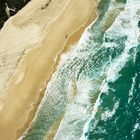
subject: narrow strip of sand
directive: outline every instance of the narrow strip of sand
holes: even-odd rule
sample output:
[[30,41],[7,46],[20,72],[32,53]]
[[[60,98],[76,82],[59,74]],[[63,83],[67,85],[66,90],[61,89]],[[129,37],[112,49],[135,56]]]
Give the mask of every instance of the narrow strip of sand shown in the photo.
[[44,89],[52,74],[55,70],[55,68],[58,58],[66,47],[68,47],[78,41],[80,37],[80,35],[83,31],[95,18],[95,0],[69,0],[67,4],[63,8],[61,12],[55,17],[53,21],[48,24],[43,32],[39,41],[41,42],[40,46],[34,46],[34,48],[27,51],[18,65],[15,73],[11,79],[5,94],[1,99],[0,105],[0,139],[5,140],[15,140],[18,136],[22,135],[23,131],[28,127],[30,121],[33,117],[41,99],[43,95],[41,93]]

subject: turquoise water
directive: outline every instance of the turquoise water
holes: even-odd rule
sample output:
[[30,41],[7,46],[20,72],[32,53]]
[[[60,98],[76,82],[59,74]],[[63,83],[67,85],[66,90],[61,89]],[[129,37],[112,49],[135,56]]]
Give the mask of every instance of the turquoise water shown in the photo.
[[[86,30],[78,44],[67,56],[66,59],[62,60],[57,70],[53,75],[47,87],[45,95],[36,115],[31,127],[25,134],[23,139],[28,140],[43,140],[53,123],[64,114],[64,116],[54,138],[56,140],[130,140],[140,140],[140,41],[140,30],[138,26],[140,18],[140,2],[137,0],[132,0],[124,1],[120,0],[115,2],[108,0],[104,1],[102,0],[98,8],[101,12],[97,20]],[[107,18],[112,24],[108,29],[104,29],[108,23]],[[115,18],[109,17],[113,8]],[[73,94],[73,89],[75,93],[73,98],[69,99],[70,95]],[[120,14],[118,16],[118,10]],[[117,11],[117,14],[114,12]]]
[[[100,103],[98,107],[98,109],[95,116],[90,120],[88,128],[88,131],[84,133],[88,140],[98,139],[115,140],[127,140],[132,139],[139,140],[140,136],[140,130],[139,126],[140,120],[140,89],[139,82],[140,84],[140,46],[136,46],[136,55],[133,48],[130,53],[129,59],[123,68],[119,71],[119,75],[118,79],[113,82],[105,80],[105,82],[108,86],[108,90],[106,92],[102,92],[100,98]],[[133,58],[135,54],[136,56],[135,61],[133,61]]]

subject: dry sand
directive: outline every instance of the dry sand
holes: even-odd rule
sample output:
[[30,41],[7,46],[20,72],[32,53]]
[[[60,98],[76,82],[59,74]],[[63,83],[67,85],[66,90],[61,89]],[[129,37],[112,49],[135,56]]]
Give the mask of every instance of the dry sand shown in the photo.
[[[7,53],[10,51],[11,47],[14,48],[10,54],[5,56],[9,58],[6,62],[10,64],[10,59],[14,59],[14,65],[10,74],[9,72],[9,77],[5,80],[5,84],[6,84],[10,75],[14,72],[13,75],[8,84],[5,92],[1,98],[0,103],[0,140],[13,140],[20,136],[23,132],[28,126],[30,121],[33,117],[38,106],[41,100],[46,86],[52,74],[55,70],[56,65],[59,59],[59,56],[71,46],[79,40],[80,36],[84,30],[95,18],[95,0],[66,0],[58,0],[54,1],[52,0],[52,4],[50,3],[48,7],[52,5],[52,10],[51,7],[48,11],[48,16],[46,16],[50,18],[45,18],[44,14],[47,14],[40,7],[46,3],[46,0],[41,0],[40,3],[36,0],[34,0],[26,6],[23,10],[9,21],[7,23],[2,31],[0,35],[0,41],[1,39],[4,46],[0,48],[0,52],[3,52],[3,50]],[[19,56],[15,59],[13,58],[14,54]],[[8,71],[9,68],[2,69]],[[8,51],[4,50],[5,45],[7,50]],[[25,49],[26,50],[23,56],[22,55]],[[8,41],[6,41],[7,37],[9,39]],[[16,68],[15,72],[13,70]],[[12,37],[10,39],[8,37]],[[15,49],[17,46],[17,50]],[[27,50],[27,48],[31,48]]]

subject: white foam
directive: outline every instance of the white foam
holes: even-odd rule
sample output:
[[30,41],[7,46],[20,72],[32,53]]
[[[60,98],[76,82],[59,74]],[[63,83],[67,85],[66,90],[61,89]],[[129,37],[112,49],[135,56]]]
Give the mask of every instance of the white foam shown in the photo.
[[100,90],[102,93],[106,93],[108,91],[109,87],[107,82],[103,82],[103,84],[101,86]]
[[112,111],[108,110],[105,111],[101,116],[101,120],[104,120],[105,121],[110,118],[115,114],[116,110],[119,106],[119,101],[117,101],[114,106],[113,110]]
[[117,59],[116,60],[116,61],[112,63],[108,70],[107,75],[107,81],[110,82],[114,82],[115,81],[120,77],[119,72],[125,65],[128,60],[129,56],[127,53],[125,53],[122,55]]

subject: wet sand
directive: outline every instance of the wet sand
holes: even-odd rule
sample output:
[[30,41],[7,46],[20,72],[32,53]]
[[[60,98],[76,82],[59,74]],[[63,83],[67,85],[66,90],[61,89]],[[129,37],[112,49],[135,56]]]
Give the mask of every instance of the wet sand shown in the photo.
[[[46,28],[42,28],[44,30],[39,39],[39,44],[36,43],[33,48],[26,51],[19,63],[14,74],[10,80],[6,91],[4,95],[1,99],[0,106],[0,139],[9,140],[15,140],[18,136],[22,135],[23,131],[28,127],[29,123],[32,119],[39,104],[43,96],[44,90],[52,74],[55,70],[55,68],[58,63],[60,55],[69,48],[69,46],[73,45],[79,40],[80,36],[84,30],[95,18],[95,0],[81,0],[77,1],[73,0],[69,0],[65,5],[61,11],[61,12],[56,15],[51,22],[46,25]],[[25,23],[22,23],[22,27],[26,25]],[[37,25],[42,24],[41,22]],[[18,26],[20,25],[15,25]]]

